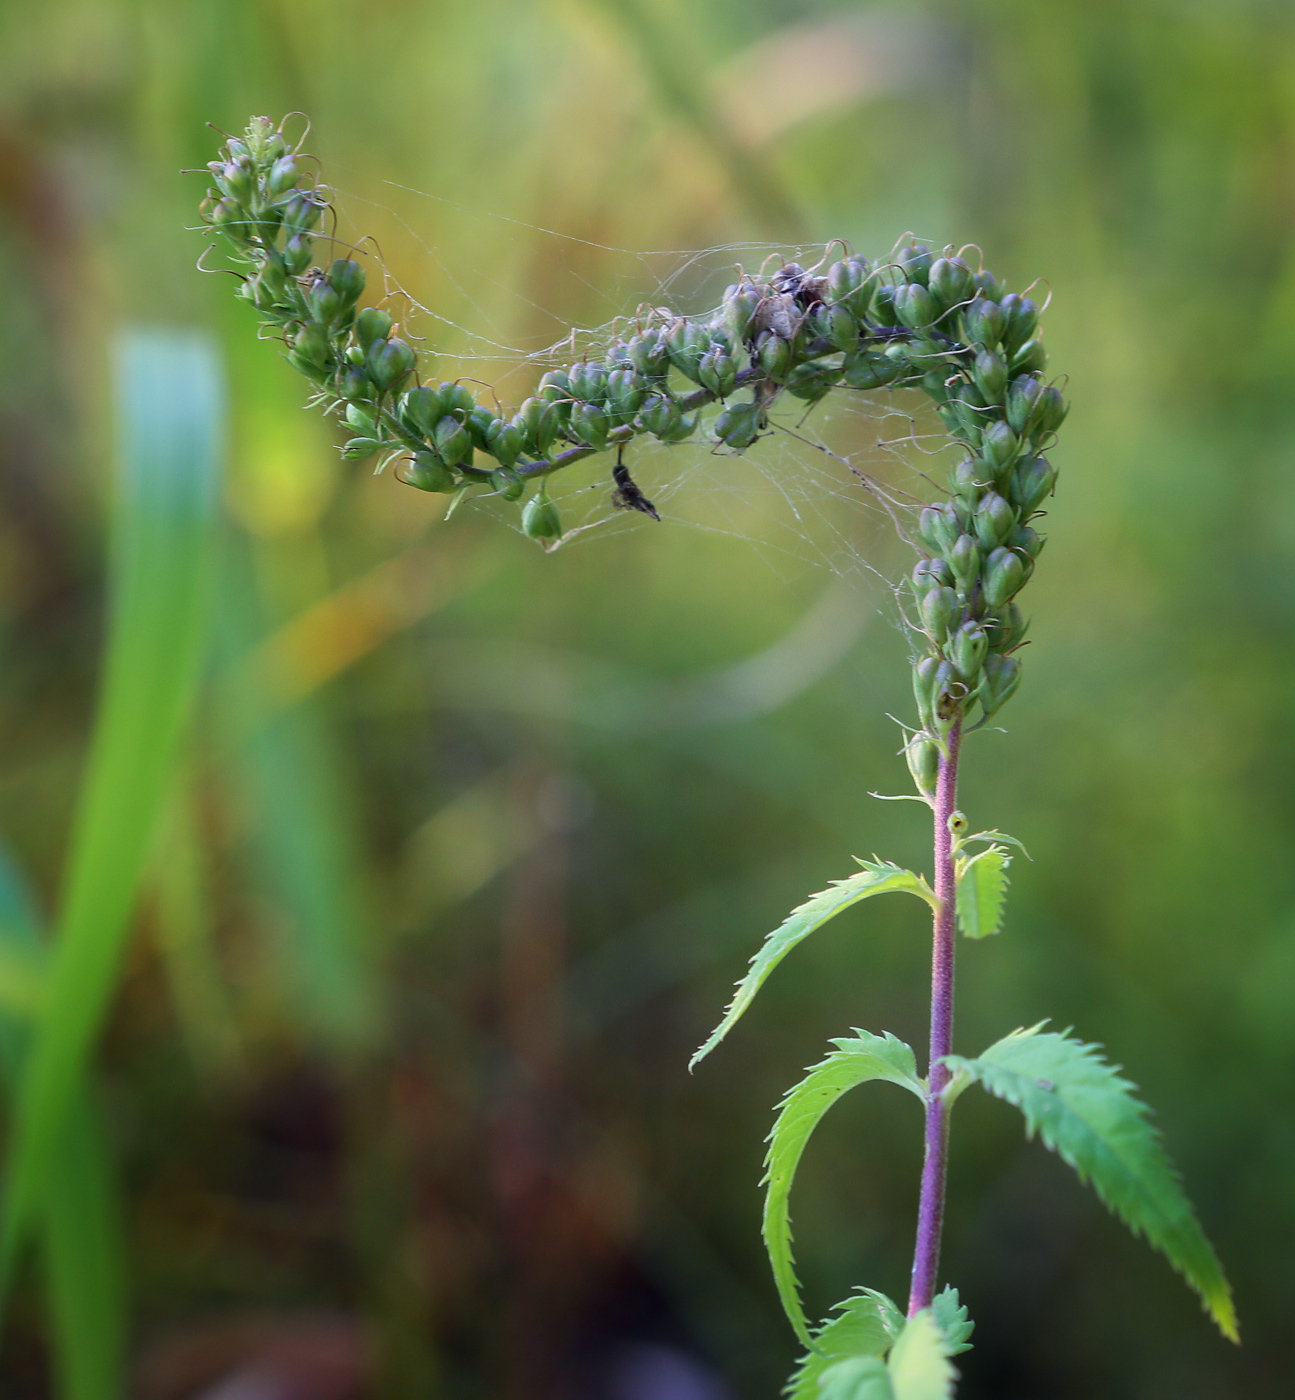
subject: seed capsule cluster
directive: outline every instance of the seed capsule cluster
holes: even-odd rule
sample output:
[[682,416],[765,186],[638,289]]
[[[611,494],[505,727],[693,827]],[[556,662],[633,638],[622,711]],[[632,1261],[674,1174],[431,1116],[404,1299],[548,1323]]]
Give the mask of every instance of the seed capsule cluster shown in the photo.
[[[315,232],[329,203],[322,189],[304,185],[299,157],[270,118],[255,118],[209,167],[215,184],[201,208],[206,222],[229,240],[249,271],[240,293],[283,336],[289,360],[354,431],[343,455],[398,460],[400,480],[425,491],[454,493],[476,488],[520,504],[522,529],[534,539],[557,538],[563,528],[546,486],[551,473],[592,454],[623,447],[641,434],[674,444],[699,434],[704,406],[722,404],[704,436],[717,445],[741,453],[767,428],[769,407],[784,393],[811,405],[834,389],[921,388],[964,453],[950,472],[950,497],[922,509],[915,529],[922,556],[911,577],[911,600],[923,652],[914,667],[914,686],[921,726],[906,747],[918,789],[929,795],[948,732],[978,707],[983,720],[1001,708],[1020,682],[1019,648],[1027,626],[1014,599],[1031,574],[1043,541],[1030,522],[1054,487],[1055,473],[1042,453],[1067,413],[1060,391],[1041,377],[1047,357],[1038,332],[1038,307],[947,249],[941,256],[913,243],[879,266],[849,254],[819,274],[789,263],[769,276],[743,274],[713,314],[689,318],[654,309],[608,347],[605,357],[546,372],[535,394],[511,414],[483,404],[462,383],[419,384],[415,354],[383,308],[359,306],[366,279],[358,262],[337,258],[326,270],[312,265]],[[657,515],[619,464],[615,502]]]

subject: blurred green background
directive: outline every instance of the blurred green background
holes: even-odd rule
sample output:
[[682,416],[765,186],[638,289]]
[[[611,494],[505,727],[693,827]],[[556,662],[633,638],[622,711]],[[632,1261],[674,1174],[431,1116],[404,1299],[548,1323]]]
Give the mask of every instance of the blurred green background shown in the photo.
[[[306,112],[349,239],[372,234],[393,277],[428,309],[410,319],[441,375],[478,374],[516,404],[535,375],[510,355],[658,299],[667,275],[696,310],[735,260],[617,252],[843,239],[875,255],[910,228],[939,243],[975,241],[1011,286],[1049,279],[1048,344],[1075,405],[1056,456],[1063,478],[1036,584],[1026,682],[999,733],[970,747],[962,806],[1024,840],[1003,937],[963,949],[958,1041],[964,1052],[1047,1015],[1104,1044],[1146,1093],[1238,1292],[1244,1346],[1221,1341],[1164,1262],[1125,1235],[1001,1104],[968,1095],[955,1122],[947,1264],[978,1325],[959,1393],[969,1400],[1287,1396],[1295,1265],[1295,396],[1295,12],[1264,0],[1014,0],[872,6],[816,0],[116,0],[49,0],[0,12],[0,836],[42,919],[56,911],[102,664],[112,446],[111,345],[125,323],[211,330],[230,386],[228,477],[204,680],[154,843],[92,1090],[117,1178],[127,1248],[59,1333],[31,1254],[8,1315],[0,1395],[108,1400],[115,1342],[96,1380],[50,1364],[51,1338],[124,1325],[132,1396],[256,1400],[498,1396],[516,1400],[707,1400],[775,1395],[795,1355],[759,1246],[757,1179],[773,1102],[851,1025],[923,1041],[928,940],[918,910],[881,904],[844,917],[782,967],[738,1033],[691,1079],[683,1069],[763,933],[860,854],[923,861],[923,811],[867,797],[908,785],[889,713],[910,713],[906,659],[882,585],[786,551],[743,497],[743,466],[688,446],[644,466],[645,489],[688,469],[664,523],[598,534],[551,557],[493,520],[339,462],[332,432],[225,277],[198,274],[200,167],[251,113]],[[905,1297],[920,1149],[918,1116],[880,1090],[852,1095],[812,1144],[793,1203],[808,1306],[817,1315],[859,1283]],[[0,958],[0,1010],[20,1038],[36,1003],[26,962]],[[884,571],[900,567],[869,515],[844,507],[832,525]]]

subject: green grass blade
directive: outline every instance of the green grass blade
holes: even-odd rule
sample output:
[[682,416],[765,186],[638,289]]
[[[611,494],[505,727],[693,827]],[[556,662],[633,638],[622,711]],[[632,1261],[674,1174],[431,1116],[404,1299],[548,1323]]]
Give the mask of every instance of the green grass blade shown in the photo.
[[780,1299],[799,1338],[808,1347],[814,1345],[799,1297],[799,1286],[794,1269],[789,1199],[797,1168],[809,1138],[830,1107],[849,1089],[872,1080],[885,1080],[906,1088],[924,1102],[926,1086],[918,1076],[912,1049],[891,1035],[879,1036],[856,1030],[856,1038],[832,1041],[838,1047],[784,1098],[769,1139],[765,1181],[767,1186],[762,1229]]
[[959,924],[964,935],[973,939],[980,939],[997,933],[1001,927],[1007,884],[1007,870],[1011,860],[1010,853],[1003,846],[993,845],[968,860],[959,872],[956,901]]
[[1132,1095],[1133,1086],[1102,1059],[1098,1048],[1060,1034],[1018,1031],[993,1045],[977,1059],[948,1056],[948,1064],[971,1075],[992,1093],[1022,1109],[1029,1136],[1036,1134],[1092,1185],[1103,1202],[1133,1230],[1162,1252],[1194,1288],[1225,1337],[1237,1341],[1237,1323],[1229,1285],[1148,1116],[1148,1108]]
[[0,1283],[8,1286],[22,1238],[34,1220],[69,1111],[116,984],[136,886],[159,807],[168,788],[179,735],[193,695],[204,650],[223,409],[217,358],[206,341],[183,334],[137,332],[123,338],[117,368],[120,451],[113,517],[108,645],[94,737],[76,817],[46,995],[15,1097],[0,1234]]
[[737,990],[719,1025],[690,1061],[689,1068],[693,1068],[719,1044],[746,1010],[771,972],[788,953],[808,936],[845,909],[865,898],[891,891],[907,891],[935,905],[935,897],[922,878],[893,864],[862,862],[864,867],[858,874],[836,882],[795,909],[781,925],[770,934],[751,962],[750,970],[737,986]]

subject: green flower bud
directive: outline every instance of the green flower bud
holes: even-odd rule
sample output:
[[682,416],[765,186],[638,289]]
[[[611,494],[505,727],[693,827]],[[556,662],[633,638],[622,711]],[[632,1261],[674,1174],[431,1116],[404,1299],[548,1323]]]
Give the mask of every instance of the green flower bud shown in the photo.
[[513,471],[501,467],[491,472],[491,484],[494,492],[507,501],[514,501],[520,498],[525,489],[525,485],[521,478]]
[[784,380],[791,366],[792,348],[790,342],[770,333],[762,339],[757,351],[757,360],[762,371],[773,381],[780,382]]
[[1037,339],[1032,339],[1024,344],[1011,358],[1011,371],[1013,375],[1029,372],[1042,372],[1047,362],[1047,353],[1042,341]]
[[979,575],[981,559],[980,551],[971,535],[964,533],[958,537],[948,555],[948,561],[958,585],[962,592],[969,592]]
[[924,286],[913,283],[897,288],[894,298],[894,306],[899,322],[910,329],[921,329],[930,325],[936,320],[939,310],[934,300]]
[[442,414],[442,405],[437,391],[427,386],[421,386],[410,390],[402,397],[398,413],[405,426],[423,437],[429,437]]
[[945,503],[938,503],[922,509],[918,521],[917,532],[921,540],[935,555],[946,556],[951,551],[960,531],[955,514],[951,506]]
[[975,289],[974,276],[968,264],[960,257],[941,257],[932,263],[928,279],[929,290],[946,311],[967,299]]
[[930,251],[924,245],[918,244],[901,249],[898,254],[897,261],[909,283],[920,284],[924,289],[927,285],[933,261]]
[[844,305],[836,305],[827,309],[825,320],[825,332],[827,340],[837,349],[848,354],[857,348],[859,340],[859,323],[854,313]]
[[745,340],[753,317],[763,302],[763,297],[752,284],[744,282],[727,287],[722,302],[723,322],[736,341],[741,342]]
[[334,288],[344,304],[353,306],[365,290],[366,280],[364,269],[358,262],[348,259],[336,259],[330,266],[327,273],[328,282]]
[[472,438],[464,424],[455,416],[447,414],[439,419],[433,431],[432,439],[439,457],[449,466],[463,465],[471,461],[473,450]]
[[845,385],[857,389],[872,389],[882,387],[894,381],[904,370],[901,362],[884,354],[862,352],[846,358],[843,368],[843,377]]
[[1009,484],[1008,496],[1023,522],[1036,512],[1053,489],[1056,475],[1045,457],[1037,455],[1023,458],[1016,463]]
[[639,420],[645,430],[663,439],[667,438],[678,426],[681,416],[681,412],[677,403],[671,396],[658,394],[647,398],[639,411]]
[[987,554],[1004,542],[1016,524],[1016,514],[1007,500],[995,492],[991,492],[982,498],[976,510],[974,521],[975,534],[982,551]]
[[545,539],[558,537],[561,533],[560,517],[556,507],[548,498],[543,487],[540,493],[528,500],[522,512],[522,531],[529,537],[535,539]]
[[313,240],[308,234],[298,234],[289,238],[284,248],[282,256],[285,270],[294,276],[303,273],[310,264],[313,254]]
[[1008,548],[999,546],[986,559],[983,581],[983,593],[986,606],[996,611],[1009,601],[1024,584],[1026,577],[1025,565],[1021,556]]
[[393,324],[392,317],[377,307],[368,307],[359,312],[356,318],[354,329],[359,344],[366,353],[375,342],[385,339],[389,334]]
[[938,779],[940,752],[937,744],[923,733],[910,736],[905,745],[905,757],[910,773],[919,792],[929,799],[934,797]]
[[789,393],[803,401],[813,403],[825,396],[841,379],[841,369],[819,362],[806,362],[796,366],[786,378],[786,387]]
[[958,628],[950,641],[950,658],[960,678],[969,689],[973,689],[988,654],[988,639],[985,629],[974,621],[967,621]]
[[981,350],[977,356],[972,369],[973,381],[988,405],[998,405],[1003,403],[1008,378],[1007,365],[999,355],[991,350]]
[[1038,307],[1030,298],[1011,293],[1001,298],[1001,308],[1005,322],[1003,342],[1009,355],[1013,355],[1033,336],[1038,323]]
[[744,402],[729,405],[717,417],[714,427],[716,435],[721,442],[737,451],[741,451],[750,446],[757,438],[760,428],[760,410],[757,404]]
[[281,157],[274,162],[266,178],[266,187],[270,194],[278,196],[296,188],[300,178],[300,174],[293,156],[289,154]]
[[877,287],[873,297],[872,314],[877,323],[884,327],[896,327],[899,323],[895,302],[896,289],[888,284],[882,284]]
[[1001,340],[1006,322],[1000,307],[996,301],[978,297],[963,311],[963,327],[968,343],[981,345],[992,350]]
[[1009,700],[1019,685],[1022,673],[1020,661],[1014,656],[991,655],[986,660],[983,669],[983,676],[977,696],[987,717],[993,714]]
[[1019,442],[1016,435],[1005,421],[998,420],[988,424],[983,433],[981,450],[984,458],[996,477],[1012,462],[1019,450]]
[[459,483],[455,475],[435,453],[425,451],[417,453],[401,479],[418,489],[429,492],[448,493],[455,491]]
[[376,340],[370,345],[366,358],[366,367],[371,378],[380,391],[384,392],[396,390],[412,372],[416,362],[414,351],[400,338],[392,338],[384,340]]
[[571,412],[570,425],[572,431],[580,441],[599,450],[605,450],[608,445],[608,434],[612,426],[605,411],[596,404],[582,402],[576,404]]
[[1018,646],[1023,639],[1028,628],[1028,623],[1015,603],[1009,603],[997,610],[998,617],[986,619],[990,646],[994,652],[1005,653]]
[[949,587],[937,586],[926,591],[920,602],[920,612],[924,630],[936,644],[943,644],[951,626],[961,614],[961,606],[956,592]]
[[378,439],[369,437],[358,437],[348,441],[343,448],[343,457],[348,460],[360,460],[373,455],[384,448],[387,444]]
[[495,419],[488,430],[485,448],[505,468],[512,468],[520,458],[524,449],[523,435],[514,423],[500,419]]
[[737,367],[733,359],[721,350],[714,348],[701,357],[698,368],[698,376],[700,383],[718,398],[723,399],[732,393],[736,383]]

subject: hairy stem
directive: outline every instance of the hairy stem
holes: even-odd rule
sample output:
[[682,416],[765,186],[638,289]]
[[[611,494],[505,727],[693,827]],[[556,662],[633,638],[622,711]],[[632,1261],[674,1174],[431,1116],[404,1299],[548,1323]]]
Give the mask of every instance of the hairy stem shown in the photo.
[[934,890],[940,902],[933,923],[933,943],[929,1081],[925,1134],[925,1148],[916,1242],[908,1312],[910,1316],[931,1304],[937,1284],[945,1197],[950,1112],[943,1093],[951,1074],[943,1059],[952,1053],[956,936],[956,892],[951,821],[956,810],[956,790],[962,721],[957,722],[948,735],[947,751],[940,759],[934,806]]

